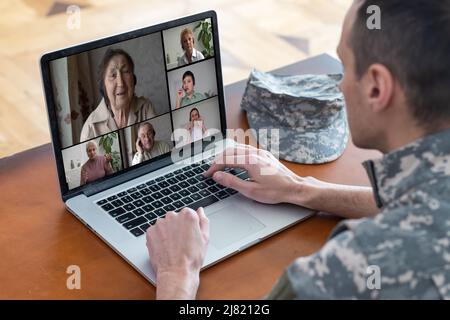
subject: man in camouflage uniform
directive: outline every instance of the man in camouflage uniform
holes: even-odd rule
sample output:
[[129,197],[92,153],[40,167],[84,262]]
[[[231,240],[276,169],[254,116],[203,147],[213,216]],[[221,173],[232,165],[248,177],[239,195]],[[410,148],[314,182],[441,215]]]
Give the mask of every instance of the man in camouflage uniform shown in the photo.
[[[450,0],[433,1],[423,0],[355,0],[345,19],[338,53],[345,69],[341,87],[345,97],[350,130],[354,144],[359,147],[379,149],[385,155],[382,159],[364,162],[373,188],[354,187],[331,184],[309,177],[297,177],[267,152],[244,146],[226,151],[225,163],[215,163],[208,172],[217,182],[237,190],[247,197],[266,203],[289,202],[322,211],[332,212],[349,219],[340,223],[320,251],[308,257],[301,257],[288,267],[267,298],[281,299],[450,299],[450,58],[450,43],[447,38],[450,27]],[[199,283],[199,273],[207,246],[209,230],[208,221],[201,208],[196,213],[184,208],[179,214],[168,213],[167,218],[149,229],[147,233],[147,244],[152,263],[157,273],[157,298],[195,298]],[[248,171],[251,181],[243,181],[220,170],[227,166],[238,166],[236,159],[241,160],[245,151],[249,162],[239,165]],[[374,4],[380,7],[382,15],[381,30],[370,30],[367,26],[367,8]],[[379,269],[381,278],[375,288],[368,285],[369,275],[367,271],[375,265]],[[278,173],[270,176],[260,174],[262,169],[269,169]]]

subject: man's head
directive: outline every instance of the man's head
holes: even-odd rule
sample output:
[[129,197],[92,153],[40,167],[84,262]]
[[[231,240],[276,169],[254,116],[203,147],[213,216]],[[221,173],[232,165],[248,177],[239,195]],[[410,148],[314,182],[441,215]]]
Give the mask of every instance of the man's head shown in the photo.
[[130,55],[125,51],[121,49],[108,49],[105,54],[100,64],[99,71],[99,84],[107,103],[113,107],[118,108],[127,108],[131,103],[134,93],[136,82],[136,78],[134,74],[134,63]]
[[[450,0],[431,1],[425,0],[411,0],[407,1],[397,0],[355,0],[345,19],[338,54],[342,60],[345,71],[341,87],[346,99],[350,129],[355,146],[369,148],[376,148],[384,152],[389,151],[402,140],[399,136],[404,135],[403,140],[407,140],[406,135],[412,136],[434,132],[450,126],[450,42],[448,38],[450,31]],[[367,8],[371,5],[377,5],[381,10],[381,30],[370,30],[367,26],[368,15]]]
[[191,95],[193,91],[195,84],[195,79],[194,74],[190,71],[186,71],[183,75],[182,80],[183,84],[182,87],[185,92],[187,95]]
[[151,123],[147,122],[140,124],[138,130],[138,137],[140,140],[142,144],[142,148],[146,151],[150,151],[153,147],[154,143],[155,131]]

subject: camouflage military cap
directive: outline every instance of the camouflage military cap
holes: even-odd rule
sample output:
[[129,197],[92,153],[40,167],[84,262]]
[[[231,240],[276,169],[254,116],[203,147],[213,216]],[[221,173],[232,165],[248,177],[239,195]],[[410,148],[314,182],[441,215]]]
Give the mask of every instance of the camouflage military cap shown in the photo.
[[[247,113],[247,117],[250,127],[258,132],[261,128],[273,133],[272,129],[279,129],[279,155],[281,159],[294,162],[308,164],[316,164],[329,162],[335,160],[344,152],[349,136],[344,98],[338,86],[343,74],[319,75],[306,75],[284,76],[274,75],[253,70],[250,75],[242,101],[241,106]],[[267,149],[274,141],[274,136],[270,134],[262,137],[256,136],[261,147]]]

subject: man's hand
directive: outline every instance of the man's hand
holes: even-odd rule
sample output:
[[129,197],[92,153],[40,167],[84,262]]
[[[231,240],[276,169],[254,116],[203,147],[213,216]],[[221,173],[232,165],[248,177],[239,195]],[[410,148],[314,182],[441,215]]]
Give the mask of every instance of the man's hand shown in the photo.
[[[216,157],[211,167],[205,172],[205,176],[211,176],[218,183],[236,190],[248,198],[264,203],[274,204],[279,203],[290,203],[316,210],[332,213],[347,218],[358,218],[372,216],[379,212],[374,200],[371,187],[349,186],[329,183],[310,177],[302,177],[298,176],[283,165],[270,152],[245,145],[238,145],[234,148],[228,149]],[[220,171],[227,167],[247,169],[251,181],[245,181],[228,173]]]
[[204,260],[209,239],[209,221],[204,213],[203,208],[199,208],[197,212],[188,208],[183,208],[178,214],[172,211],[167,213],[165,219],[159,219],[155,225],[150,227],[147,231],[147,245],[151,263],[157,278],[157,299],[195,299],[199,283],[199,273]]
[[[211,167],[205,172],[205,176],[212,176],[215,181],[227,187],[233,188],[245,196],[259,202],[272,204],[285,202],[294,203],[294,196],[298,195],[297,182],[302,179],[287,168],[276,159],[270,152],[245,145],[238,145],[234,148],[229,148],[215,158]],[[220,171],[227,167],[240,168],[247,170],[252,181],[245,181],[229,173]]]
[[140,138],[139,136],[136,141],[136,150],[138,154],[142,155],[143,151],[143,149],[141,145]]

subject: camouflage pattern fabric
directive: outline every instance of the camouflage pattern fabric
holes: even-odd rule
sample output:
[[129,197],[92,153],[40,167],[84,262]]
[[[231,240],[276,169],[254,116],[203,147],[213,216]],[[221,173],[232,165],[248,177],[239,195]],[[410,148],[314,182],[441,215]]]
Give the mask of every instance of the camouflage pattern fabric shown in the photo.
[[[450,129],[426,137],[384,156],[382,159],[366,162],[365,166],[371,178],[378,204],[382,207],[382,211],[373,218],[342,221],[335,229],[326,245],[317,253],[311,256],[297,259],[287,270],[268,298],[294,297],[300,299],[450,299]],[[368,286],[369,278],[372,274],[367,272],[369,266],[378,266],[380,273],[379,289]]]
[[[338,158],[344,151],[347,144],[349,133],[343,96],[338,86],[342,78],[342,74],[330,75],[307,75],[285,76],[274,75],[253,70],[250,75],[242,101],[241,106],[247,113],[247,117],[250,127],[258,132],[262,129],[267,129],[269,134],[256,137],[262,148],[268,150],[279,138],[279,158],[289,161],[307,164],[318,164],[332,161]],[[273,129],[279,129],[279,136],[271,135]]]

